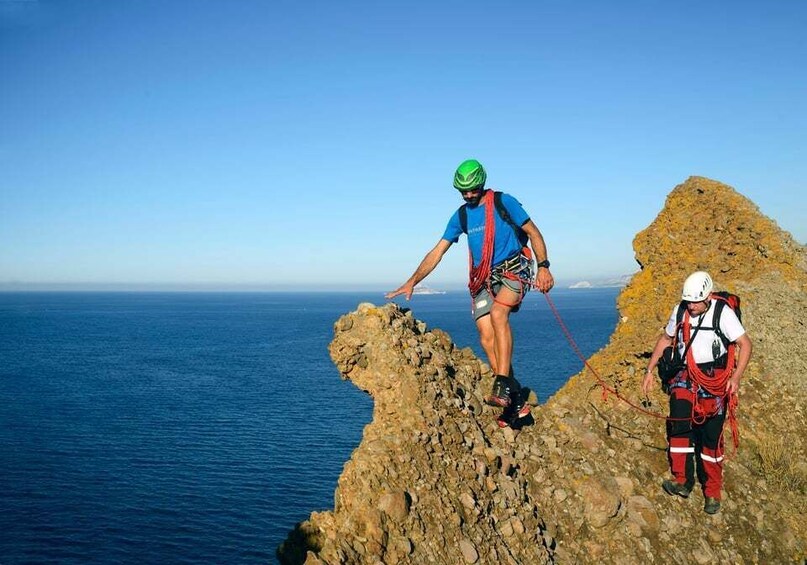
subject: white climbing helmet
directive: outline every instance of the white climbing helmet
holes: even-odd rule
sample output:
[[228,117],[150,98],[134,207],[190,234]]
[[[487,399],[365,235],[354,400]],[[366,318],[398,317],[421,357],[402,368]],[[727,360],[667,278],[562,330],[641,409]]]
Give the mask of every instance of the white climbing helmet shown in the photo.
[[700,302],[706,300],[709,296],[713,289],[713,283],[712,279],[708,273],[704,271],[697,271],[688,276],[683,285],[682,300],[690,302]]

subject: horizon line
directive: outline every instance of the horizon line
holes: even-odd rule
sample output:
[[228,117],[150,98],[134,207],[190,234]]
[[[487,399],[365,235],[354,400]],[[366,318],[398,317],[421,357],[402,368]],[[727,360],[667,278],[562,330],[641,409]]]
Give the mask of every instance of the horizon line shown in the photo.
[[[287,285],[214,285],[162,284],[127,284],[123,283],[90,285],[45,283],[39,284],[16,284],[12,285],[0,283],[0,293],[31,292],[128,292],[178,292],[191,293],[195,292],[252,293],[296,293],[343,292],[371,292],[386,293],[393,288],[380,285],[325,285],[317,287],[296,287]],[[625,286],[614,284],[593,284],[582,286],[575,286],[576,282],[567,281],[555,284],[554,290],[581,290],[611,288],[619,288]],[[428,288],[437,294],[462,292],[467,293],[467,286],[452,285]],[[415,293],[414,296],[427,296],[431,293]]]

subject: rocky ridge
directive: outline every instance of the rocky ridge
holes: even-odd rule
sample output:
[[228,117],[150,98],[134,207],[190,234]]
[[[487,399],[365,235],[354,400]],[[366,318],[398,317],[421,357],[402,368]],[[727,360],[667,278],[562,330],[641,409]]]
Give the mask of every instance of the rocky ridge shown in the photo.
[[[374,397],[373,419],[339,479],[332,512],[315,512],[295,529],[277,552],[285,563],[575,563],[580,562],[801,563],[807,554],[807,469],[804,432],[807,367],[801,347],[807,342],[807,255],[804,248],[729,186],[694,176],[672,191],[657,219],[634,239],[636,258],[641,268],[617,299],[621,319],[607,346],[589,359],[589,365],[609,385],[634,402],[640,399],[639,383],[656,338],[678,298],[682,281],[694,269],[710,270],[718,286],[742,295],[743,319],[755,346],[754,356],[741,388],[739,418],[742,437],[739,452],[728,447],[723,509],[714,517],[702,512],[703,497],[697,489],[689,499],[666,496],[659,487],[667,472],[663,419],[645,416],[613,396],[604,394],[589,370],[576,375],[544,405],[533,408],[534,424],[520,430],[498,429],[493,410],[480,401],[492,382],[490,371],[469,349],[458,349],[444,331],[429,328],[393,303],[378,307],[366,303],[337,321],[330,353],[341,374]],[[664,416],[665,397],[657,390],[651,397],[651,411]]]

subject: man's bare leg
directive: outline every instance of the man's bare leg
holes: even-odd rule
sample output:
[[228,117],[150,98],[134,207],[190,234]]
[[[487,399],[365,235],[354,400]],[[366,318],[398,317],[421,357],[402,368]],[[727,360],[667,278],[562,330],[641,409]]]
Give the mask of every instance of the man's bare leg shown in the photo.
[[503,288],[498,294],[497,299],[504,304],[492,303],[490,314],[477,320],[477,326],[480,333],[480,340],[490,360],[492,369],[494,373],[494,381],[490,395],[486,399],[487,403],[495,406],[508,407],[517,396],[519,388],[518,382],[512,377],[511,361],[512,349],[512,335],[510,331],[508,317],[513,305],[517,303],[519,296],[509,289]]
[[495,337],[490,315],[483,316],[476,320],[476,325],[479,333],[480,343],[488,359],[488,362],[494,374],[498,374],[497,366],[497,360],[495,346]]
[[492,305],[490,317],[494,332],[494,347],[500,375],[508,375],[507,382],[509,402],[502,413],[497,419],[498,427],[512,426],[518,420],[528,415],[531,408],[526,403],[521,386],[512,374],[513,335],[509,322],[509,316],[513,308],[520,303],[522,296],[505,285],[503,285],[498,293],[496,302]]
[[494,334],[494,345],[497,374],[509,375],[511,371],[513,344],[513,338],[509,320],[509,316],[513,306],[517,305],[521,296],[503,284],[491,308],[490,319]]

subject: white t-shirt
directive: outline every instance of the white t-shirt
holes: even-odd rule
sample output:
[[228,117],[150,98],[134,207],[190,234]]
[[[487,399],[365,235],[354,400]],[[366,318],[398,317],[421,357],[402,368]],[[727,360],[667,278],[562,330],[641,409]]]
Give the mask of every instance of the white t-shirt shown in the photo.
[[[691,348],[696,363],[710,363],[727,352],[720,337],[712,328],[715,309],[716,299],[711,299],[709,307],[702,315],[690,317],[690,338],[695,332],[696,327],[701,326],[694,338]],[[724,305],[720,318],[720,330],[730,342],[734,342],[742,336],[746,331],[734,312],[728,305]],[[670,337],[674,337],[676,322],[676,315],[680,305],[675,305],[665,330],[666,334]],[[679,352],[682,356],[686,345],[683,340],[683,332],[680,328],[677,343]]]

